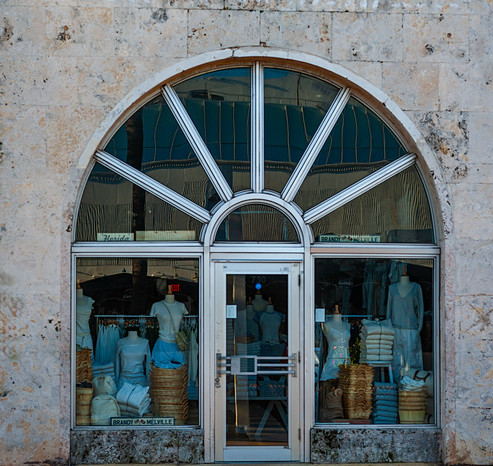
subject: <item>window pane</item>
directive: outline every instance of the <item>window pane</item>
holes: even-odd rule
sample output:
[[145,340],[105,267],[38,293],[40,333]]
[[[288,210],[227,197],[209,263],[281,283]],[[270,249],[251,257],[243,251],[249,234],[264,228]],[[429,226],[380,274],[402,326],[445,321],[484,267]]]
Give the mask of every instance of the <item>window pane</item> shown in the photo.
[[[195,259],[109,258],[77,258],[76,337],[76,394],[76,425],[150,425],[198,425],[199,362],[199,262]],[[180,331],[188,348],[178,346],[175,334]]]
[[165,102],[162,96],[158,96],[129,118],[105,147],[105,151],[115,156],[121,160],[208,210],[220,200],[213,186]]
[[173,241],[197,240],[202,226],[201,223],[145,191],[97,163],[92,171],[84,191],[79,210],[76,233],[76,241],[122,241],[145,240]]
[[401,156],[407,153],[405,149],[387,127],[383,121],[367,108],[356,100],[351,98],[308,174],[295,198],[295,202],[304,210],[312,207]]
[[221,223],[216,236],[216,241],[253,241],[258,242],[262,241],[295,242],[299,241],[294,227],[288,218],[278,211],[268,206],[257,204],[245,206],[239,208],[227,216],[225,220]]
[[416,168],[412,167],[402,172],[345,205],[311,225],[317,242],[368,242],[429,243],[433,242],[432,218],[425,190]]
[[433,348],[434,320],[433,259],[315,259],[315,338],[316,422],[323,423],[386,424],[434,424],[434,361]]
[[265,188],[276,191],[281,192],[284,186],[320,124],[338,91],[336,87],[319,79],[298,72],[275,69],[265,69],[264,75],[265,87],[264,95],[265,101]]
[[222,173],[235,192],[250,188],[250,114],[251,72],[250,68],[236,68],[217,71],[198,76],[178,84],[175,88],[193,122],[217,163]]

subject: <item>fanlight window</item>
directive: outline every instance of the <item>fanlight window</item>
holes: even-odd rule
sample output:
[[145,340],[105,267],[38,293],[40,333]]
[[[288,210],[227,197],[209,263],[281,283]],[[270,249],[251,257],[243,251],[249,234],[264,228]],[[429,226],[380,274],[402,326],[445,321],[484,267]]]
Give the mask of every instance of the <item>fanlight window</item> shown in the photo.
[[[82,197],[77,222],[76,241],[117,241],[122,240],[197,241],[219,206],[235,197],[251,192],[275,197],[301,211],[305,222],[312,228],[315,242],[356,241],[418,243],[433,243],[432,218],[425,190],[415,164],[416,155],[409,153],[385,122],[346,88],[300,71],[263,67],[257,62],[250,67],[228,68],[201,74],[173,85],[165,84],[157,95],[133,114],[95,156],[96,161]],[[219,228],[216,241],[300,241],[290,221],[277,211],[258,204],[233,210]],[[268,230],[274,227],[280,231],[258,233],[263,226]]]

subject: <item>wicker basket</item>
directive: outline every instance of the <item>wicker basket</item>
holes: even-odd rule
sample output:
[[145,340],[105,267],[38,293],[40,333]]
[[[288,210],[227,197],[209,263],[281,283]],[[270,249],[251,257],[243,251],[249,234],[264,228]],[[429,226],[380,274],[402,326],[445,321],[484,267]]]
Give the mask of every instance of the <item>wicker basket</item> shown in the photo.
[[76,425],[91,425],[91,402],[93,395],[93,388],[86,388],[76,387]]
[[184,425],[188,416],[188,395],[187,391],[188,379],[188,365],[183,365],[176,369],[161,369],[151,365],[150,382],[150,392],[152,409],[154,416],[163,417],[173,417],[175,420],[175,425]]
[[399,391],[399,418],[401,424],[420,424],[424,423],[426,410],[426,390],[424,387],[423,389],[414,391]]
[[339,386],[343,391],[343,405],[345,414],[348,419],[369,419],[372,411],[372,395],[373,367],[366,364],[357,364],[353,365],[344,365],[340,367],[339,376]]

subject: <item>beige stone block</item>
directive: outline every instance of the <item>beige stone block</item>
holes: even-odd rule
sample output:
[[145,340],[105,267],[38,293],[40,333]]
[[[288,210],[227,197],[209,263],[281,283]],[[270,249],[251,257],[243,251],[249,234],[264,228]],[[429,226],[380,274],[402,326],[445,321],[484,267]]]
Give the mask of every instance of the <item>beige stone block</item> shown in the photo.
[[367,11],[368,7],[368,0],[298,0],[298,9],[301,11],[313,11],[336,12],[354,12],[358,13]]
[[469,147],[470,137],[468,127],[469,114],[462,112],[429,112],[425,113],[415,113],[413,117],[416,124],[424,136],[427,143],[435,153],[449,182],[454,182],[461,181],[467,173],[467,165],[469,161]]
[[[453,253],[455,256],[455,271],[456,277],[455,282],[457,285],[454,292],[460,295],[491,294],[491,272],[493,265],[493,245],[490,239],[481,241],[468,238],[462,238],[458,237],[455,243]],[[464,222],[467,223],[466,212],[463,211],[458,214],[464,217]],[[457,216],[457,210],[454,211]],[[452,201],[455,202],[455,197]],[[458,218],[455,218],[456,223]]]
[[469,407],[466,403],[457,404],[456,413],[456,429],[454,433],[456,441],[454,455],[461,464],[482,464],[484,465],[493,464],[493,450],[492,446],[493,432],[493,414],[491,409]]
[[469,25],[470,21],[468,16],[448,15],[403,15],[403,32],[404,60],[414,62],[466,62],[469,58]]
[[2,73],[0,77],[2,84],[2,101],[11,105],[19,104],[40,105],[52,104],[57,105],[74,105],[77,101],[77,82],[74,78],[77,74],[75,58],[66,58],[62,60],[55,57],[42,58],[38,57],[9,56],[3,59]]
[[161,8],[116,8],[114,12],[115,24],[115,54],[120,56],[135,57],[185,57],[187,41],[187,11]]
[[44,55],[46,52],[44,39],[45,23],[44,9],[35,7],[12,7],[10,8],[3,8],[0,23],[1,32],[0,37],[0,55],[9,54],[13,56],[29,56]]
[[493,164],[493,160],[492,156],[493,152],[493,112],[489,111],[490,112],[470,112],[468,122],[469,144],[469,160],[471,163],[484,165],[489,164]]
[[160,71],[180,60],[176,58],[154,57],[135,57],[131,58],[117,56],[113,57],[78,58],[78,91],[80,98],[80,105],[106,107],[108,112],[136,86],[147,80],[151,75]]
[[192,55],[222,48],[255,45],[260,45],[260,13],[253,11],[212,11],[190,10],[188,22],[188,53]]
[[469,0],[397,0],[368,0],[368,12],[375,12],[402,13],[415,14],[434,14],[461,15],[469,9]]
[[456,309],[456,313],[459,318],[457,320],[457,337],[466,344],[472,344],[481,340],[493,340],[493,295],[469,295],[457,297],[455,305]]
[[461,64],[441,64],[439,73],[440,79],[439,90],[440,88],[440,105],[442,110],[481,111],[489,111],[493,106],[493,62],[490,60],[479,63]]
[[190,9],[224,9],[224,0],[78,0],[77,4],[81,6],[93,6],[123,8],[153,8]]
[[225,8],[229,10],[234,10],[238,9],[243,10],[255,10],[288,11],[297,11],[297,0],[225,0]]
[[412,63],[383,63],[383,78],[382,83],[383,91],[387,93],[396,103],[402,110],[434,111],[438,109],[439,101],[438,97],[439,71],[438,65],[434,64]]
[[310,12],[302,15],[298,13],[270,12],[263,12],[261,15],[261,41],[268,46],[296,49],[301,49],[308,52],[322,56],[330,56],[331,52],[331,15],[323,13],[316,13]]
[[478,15],[471,15],[470,18],[469,41],[470,47],[470,55],[471,61],[478,62],[491,61],[490,57],[493,55],[493,43],[492,39],[493,35],[493,7],[490,7],[490,11],[486,14]]
[[46,38],[49,55],[77,57],[83,56],[88,54],[87,37],[84,30],[85,26],[81,20],[82,11],[78,8],[68,7],[58,7],[54,6],[46,9]]
[[378,88],[382,88],[382,64],[373,62],[361,61],[342,61],[338,63],[349,70],[365,79]]
[[107,113],[104,109],[97,107],[89,107],[77,106],[73,108],[65,107],[49,107],[47,111],[46,144],[46,166],[54,173],[67,174],[71,169],[76,164],[81,153],[91,136]]
[[378,14],[334,13],[332,34],[333,40],[333,59],[345,61],[402,61],[402,16],[393,14]]
[[[467,174],[468,170],[466,170],[461,184],[454,185],[450,185],[450,190],[452,194],[453,204],[453,208],[455,219],[455,233],[458,238],[469,238],[475,240],[486,240],[491,239],[491,225],[489,219],[493,218],[493,181],[487,184],[473,184],[467,183]],[[493,256],[489,258],[493,262]]]

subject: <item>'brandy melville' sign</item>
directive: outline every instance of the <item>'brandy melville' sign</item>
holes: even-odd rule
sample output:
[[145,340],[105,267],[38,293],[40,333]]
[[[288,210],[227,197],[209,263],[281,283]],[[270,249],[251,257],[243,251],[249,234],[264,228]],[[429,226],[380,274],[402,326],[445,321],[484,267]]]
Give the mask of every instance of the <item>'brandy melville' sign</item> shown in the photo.
[[376,243],[380,243],[380,235],[335,235],[329,234],[327,235],[319,235],[319,242],[332,242],[336,243],[343,242],[353,242]]
[[148,417],[138,418],[132,418],[116,417],[111,419],[110,426],[126,426],[130,427],[143,426],[171,426],[175,425],[175,421],[174,417],[160,417],[152,418]]

